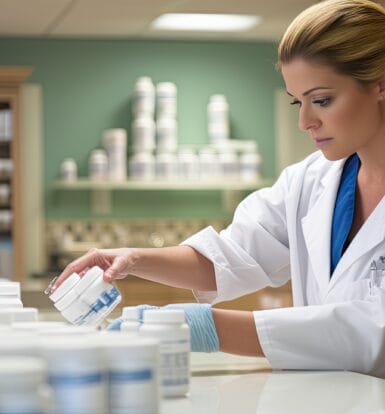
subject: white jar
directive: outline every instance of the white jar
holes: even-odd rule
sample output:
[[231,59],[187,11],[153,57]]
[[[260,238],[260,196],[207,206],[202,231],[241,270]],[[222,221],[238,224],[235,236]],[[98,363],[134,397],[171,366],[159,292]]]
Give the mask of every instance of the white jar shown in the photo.
[[43,359],[35,357],[22,356],[0,357],[0,413],[9,414],[44,414],[50,403],[49,396],[45,390],[47,390],[47,369],[46,364]]
[[221,95],[211,95],[207,108],[208,130],[209,142],[212,144],[216,144],[224,142],[229,138],[229,106],[225,95]]
[[122,314],[121,319],[122,317],[122,322],[120,326],[120,330],[123,332],[134,333],[138,333],[139,331],[140,324],[139,319],[139,312],[137,307],[135,306],[129,306],[123,308]]
[[177,159],[175,154],[171,153],[158,153],[155,158],[155,164],[156,178],[159,180],[172,180],[177,179],[178,175],[177,166]]
[[164,117],[172,118],[176,118],[177,112],[177,87],[174,83],[170,82],[159,82],[156,87],[156,105],[157,119]]
[[[52,300],[58,300],[53,304],[62,314],[67,320],[76,325],[86,325],[99,326],[104,323],[106,316],[121,302],[121,295],[118,289],[114,285],[103,280],[103,271],[99,266],[94,266],[85,273],[85,275],[78,280],[75,273],[66,280],[71,279],[66,286],[63,287],[61,291],[54,296]],[[50,296],[53,296],[61,286]]]
[[221,178],[228,180],[234,180],[238,179],[239,165],[238,157],[236,152],[229,148],[222,148],[219,152],[218,156],[220,173]]
[[20,290],[20,283],[18,282],[6,281],[8,282],[0,282],[0,308],[22,308],[23,306],[22,302],[20,298],[21,297]]
[[38,337],[35,332],[31,332],[21,331],[13,329],[9,329],[8,331],[1,331],[0,352],[0,356],[39,356],[40,342]]
[[150,77],[143,76],[137,79],[134,87],[132,105],[132,111],[135,117],[145,115],[153,117],[154,113],[155,103],[155,87]]
[[60,166],[60,179],[66,182],[72,182],[77,180],[78,172],[77,164],[75,160],[72,158],[67,158],[62,161],[62,162]]
[[156,145],[158,153],[172,153],[176,151],[178,146],[177,131],[177,122],[175,118],[163,116],[157,120],[156,127]]
[[115,333],[117,334],[100,337],[106,357],[107,366],[109,381],[109,414],[121,414],[125,413],[146,414],[158,414],[160,406],[159,360],[159,342],[151,338],[144,338],[128,336],[122,333]]
[[127,177],[127,133],[125,129],[119,128],[109,129],[103,132],[103,145],[106,150],[108,155],[109,175],[109,180],[120,181],[124,181]]
[[141,152],[150,152],[155,149],[155,121],[148,116],[141,116],[135,119],[132,123],[132,147],[134,153]]
[[199,152],[199,170],[200,178],[204,180],[211,180],[218,179],[219,175],[219,162],[217,154],[214,149],[208,147],[204,147]]
[[105,365],[102,350],[95,340],[84,341],[84,338],[66,337],[61,336],[57,337],[52,336],[43,338],[41,352],[46,361],[48,366],[49,382],[53,390],[55,410],[55,414],[104,414],[108,412],[107,407],[106,388]]
[[258,146],[256,142],[252,141],[246,145],[245,145],[239,157],[239,173],[241,181],[254,181],[260,178],[261,176],[262,158],[258,151]]
[[131,178],[133,179],[147,181],[155,179],[155,158],[152,153],[148,152],[140,152],[135,154],[130,158],[129,163],[129,173]]
[[4,308],[0,309],[0,324],[8,320],[9,324],[16,322],[38,322],[38,309],[30,307],[26,308]]
[[197,180],[199,177],[199,159],[195,152],[188,148],[184,148],[179,150],[178,155],[178,178],[184,180]]
[[145,310],[143,313],[143,323],[139,329],[140,335],[158,339],[160,343],[160,355],[161,361],[160,365],[161,381],[161,391],[163,396],[168,397],[174,397],[183,396],[189,391],[190,375],[190,331],[188,326],[185,322],[184,310],[180,309],[156,309],[152,310]]
[[108,157],[106,151],[102,149],[96,149],[91,151],[89,159],[88,167],[89,173],[89,178],[92,180],[106,180],[108,177]]

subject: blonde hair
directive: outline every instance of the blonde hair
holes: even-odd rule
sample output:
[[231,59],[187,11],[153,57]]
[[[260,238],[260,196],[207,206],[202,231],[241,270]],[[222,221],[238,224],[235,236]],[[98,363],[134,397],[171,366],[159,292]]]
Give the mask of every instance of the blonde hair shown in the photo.
[[316,4],[305,10],[295,18],[286,31],[279,45],[277,67],[281,68],[282,64],[288,63],[296,58],[308,59],[331,66],[338,72],[352,77],[361,83],[368,83],[380,80],[385,74],[385,9],[375,2],[368,0],[327,0]]

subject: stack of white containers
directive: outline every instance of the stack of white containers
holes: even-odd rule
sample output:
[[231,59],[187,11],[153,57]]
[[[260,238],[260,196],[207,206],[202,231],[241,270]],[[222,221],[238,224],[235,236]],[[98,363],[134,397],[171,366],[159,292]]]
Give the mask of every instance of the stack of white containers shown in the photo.
[[211,95],[209,101],[207,108],[208,130],[209,143],[216,145],[226,144],[228,140],[230,135],[229,116],[229,106],[225,95],[219,94]]
[[156,178],[162,180],[169,180],[176,179],[178,176],[176,151],[178,146],[177,131],[177,88],[175,84],[171,82],[162,82],[157,84],[156,91],[156,139],[157,143],[156,166]]
[[103,145],[107,153],[108,159],[108,176],[110,180],[115,181],[122,181],[126,180],[127,176],[127,133],[125,129],[121,128],[116,128],[114,129],[108,129],[103,132]]
[[155,87],[150,77],[141,77],[136,82],[134,89],[132,104],[132,111],[133,119],[131,128],[132,146],[132,155],[129,161],[129,173],[131,178],[141,180],[153,180],[155,176],[155,159],[153,153],[155,146],[155,123],[154,119],[155,103]]

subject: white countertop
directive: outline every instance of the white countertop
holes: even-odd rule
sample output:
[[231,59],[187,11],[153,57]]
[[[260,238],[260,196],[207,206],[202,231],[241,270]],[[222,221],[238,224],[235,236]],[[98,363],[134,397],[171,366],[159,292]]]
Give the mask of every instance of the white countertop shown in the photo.
[[[192,368],[193,374],[189,396],[183,398],[163,400],[161,414],[327,414],[356,414],[385,413],[385,380],[351,372],[313,371],[271,371],[266,360],[262,358],[247,358],[228,356],[224,354],[205,356],[201,354],[192,354]],[[205,360],[207,360],[206,370],[203,370]]]

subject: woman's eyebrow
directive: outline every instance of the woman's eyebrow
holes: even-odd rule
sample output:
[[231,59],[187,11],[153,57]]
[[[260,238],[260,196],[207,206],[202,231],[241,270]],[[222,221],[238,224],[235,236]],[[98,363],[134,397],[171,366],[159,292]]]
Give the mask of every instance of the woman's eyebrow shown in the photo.
[[[304,92],[302,95],[305,96],[314,91],[316,90],[333,89],[330,87],[317,86],[317,87],[312,88]],[[289,91],[286,91],[288,95],[293,96]]]

